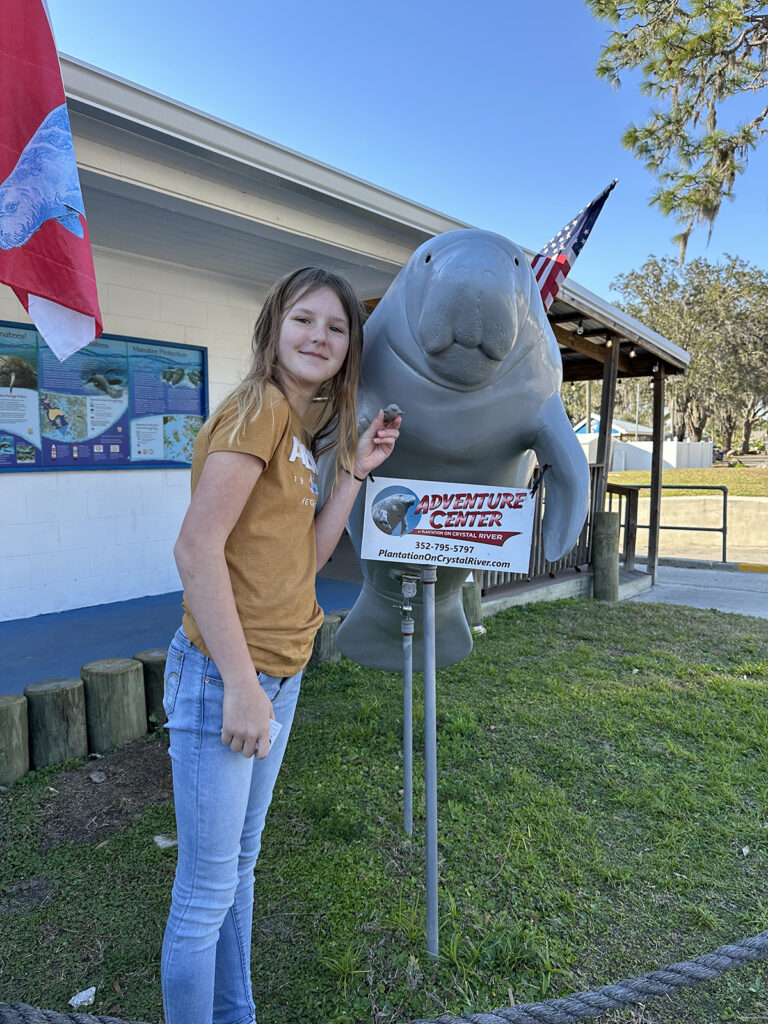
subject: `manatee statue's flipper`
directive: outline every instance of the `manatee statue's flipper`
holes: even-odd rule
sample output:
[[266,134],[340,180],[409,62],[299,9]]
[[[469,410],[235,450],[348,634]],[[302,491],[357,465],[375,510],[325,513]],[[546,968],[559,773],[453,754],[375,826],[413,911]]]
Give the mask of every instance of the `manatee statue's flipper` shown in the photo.
[[[400,610],[393,604],[392,595],[380,595],[367,579],[355,604],[341,624],[336,635],[336,646],[341,653],[352,660],[367,667],[397,672],[402,670]],[[459,590],[436,599],[436,620],[439,624],[439,635],[436,645],[436,668],[448,666],[464,659],[471,653],[473,643]],[[413,640],[413,671],[423,671],[423,632],[422,607],[420,603],[414,609],[415,630]]]
[[558,393],[550,398],[541,411],[542,426],[536,436],[533,446],[540,466],[549,465],[544,481],[547,497],[543,526],[544,553],[548,561],[553,562],[567,554],[576,543],[587,515],[589,504],[589,468],[586,458],[563,406]]

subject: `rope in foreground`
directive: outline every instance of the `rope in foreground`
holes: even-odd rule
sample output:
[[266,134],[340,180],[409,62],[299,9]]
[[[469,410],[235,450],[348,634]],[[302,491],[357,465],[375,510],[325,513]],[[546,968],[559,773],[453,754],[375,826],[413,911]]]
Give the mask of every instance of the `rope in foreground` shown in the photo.
[[[445,1014],[433,1019],[417,1019],[407,1024],[568,1024],[581,1019],[598,1017],[609,1010],[626,1005],[645,1003],[657,996],[668,994],[681,987],[691,987],[703,981],[715,979],[727,971],[768,958],[768,930],[757,935],[722,947],[689,961],[672,964],[664,969],[581,993],[533,1004],[523,1004],[465,1017]],[[127,1024],[117,1018],[84,1014],[66,1014],[38,1009],[26,1004],[9,1004],[0,1002],[0,1024]]]
[[726,971],[757,961],[768,958],[768,930],[753,937],[723,946],[712,952],[685,962],[672,964],[664,969],[585,992],[534,1004],[524,1004],[466,1017],[443,1015],[431,1021],[417,1020],[409,1024],[567,1024],[588,1017],[597,1017],[609,1010],[632,1004],[645,1003],[657,996],[668,994],[680,987],[691,987],[702,981],[715,979]]

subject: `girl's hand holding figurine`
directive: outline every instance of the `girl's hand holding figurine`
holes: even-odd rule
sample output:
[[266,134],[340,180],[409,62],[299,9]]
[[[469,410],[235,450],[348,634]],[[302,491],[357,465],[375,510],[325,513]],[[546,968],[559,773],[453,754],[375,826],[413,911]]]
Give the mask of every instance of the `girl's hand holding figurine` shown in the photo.
[[397,415],[393,420],[386,420],[384,410],[380,410],[376,417],[359,439],[355,455],[355,476],[364,478],[378,468],[389,456],[392,452],[396,441],[399,436],[399,428],[402,421],[402,415]]

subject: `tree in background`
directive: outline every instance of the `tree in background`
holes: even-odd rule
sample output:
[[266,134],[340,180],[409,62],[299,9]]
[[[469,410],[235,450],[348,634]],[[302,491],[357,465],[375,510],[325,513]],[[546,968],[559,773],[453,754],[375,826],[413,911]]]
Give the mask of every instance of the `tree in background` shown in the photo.
[[615,399],[615,413],[617,417],[633,424],[648,426],[652,425],[653,413],[653,389],[651,380],[647,378],[625,378],[617,381]]
[[713,415],[728,449],[737,423],[743,426],[743,451],[748,451],[752,427],[768,411],[768,274],[736,257],[726,256],[722,262],[714,265],[700,258],[681,266],[671,259],[650,257],[640,269],[619,276],[612,286],[624,297],[620,307],[689,352],[692,360],[686,375],[668,381],[674,435],[681,441],[687,432],[693,440],[700,440],[708,421]]
[[[631,424],[650,425],[653,417],[653,383],[647,378],[627,378],[617,380],[614,407],[614,419],[622,419]],[[563,384],[561,395],[568,417],[574,427],[587,417],[587,386],[585,381],[572,381]],[[592,416],[599,415],[601,407],[602,389],[602,381],[598,379],[591,382],[591,392],[590,403]]]
[[562,400],[571,424],[574,426],[586,415],[585,382],[564,382],[561,391]]
[[[732,199],[735,177],[744,171],[748,157],[768,131],[768,105],[761,107],[760,92],[768,83],[768,11],[764,2],[753,0],[585,0],[594,15],[614,25],[595,72],[618,88],[623,71],[639,69],[643,76],[641,92],[658,98],[659,104],[644,126],[630,125],[621,140],[661,183],[652,200],[665,215],[674,214],[682,229],[673,240],[679,244],[682,260],[690,234],[697,225],[708,224],[710,233],[724,198]],[[738,95],[751,109],[747,122],[725,129],[719,125],[724,103]]]
[[[690,353],[691,363],[685,376],[670,379],[668,390],[673,434],[678,440],[683,440],[687,428],[694,439],[700,439],[709,415],[709,399],[712,389],[711,369],[712,365],[700,327],[698,318],[693,314],[697,303],[691,291],[686,292],[683,273],[675,261],[667,257],[660,259],[651,256],[640,269],[619,276],[611,285],[625,298],[619,305],[632,315]],[[694,265],[689,263],[685,273]]]
[[721,319],[720,329],[723,346],[727,351],[716,394],[723,421],[727,423],[742,423],[742,453],[748,453],[753,428],[768,412],[768,276],[738,258],[729,257],[712,284],[713,291],[720,291],[719,301],[722,309],[729,312]]

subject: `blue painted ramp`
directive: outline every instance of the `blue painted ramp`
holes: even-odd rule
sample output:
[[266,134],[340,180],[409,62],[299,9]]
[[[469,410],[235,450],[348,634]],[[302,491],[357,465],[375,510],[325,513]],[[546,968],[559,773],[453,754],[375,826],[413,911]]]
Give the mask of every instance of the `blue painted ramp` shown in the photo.
[[[81,665],[94,660],[111,657],[129,657],[142,650],[167,646],[181,621],[181,591],[172,593],[113,603],[0,623],[0,651],[2,655],[0,675],[0,694],[22,693],[25,686],[32,682],[59,677],[79,677]],[[317,577],[317,600],[325,612],[352,606],[360,590],[360,583]]]

